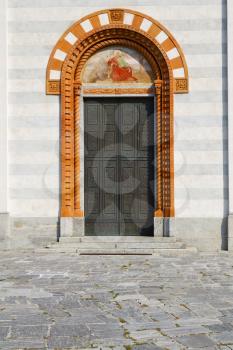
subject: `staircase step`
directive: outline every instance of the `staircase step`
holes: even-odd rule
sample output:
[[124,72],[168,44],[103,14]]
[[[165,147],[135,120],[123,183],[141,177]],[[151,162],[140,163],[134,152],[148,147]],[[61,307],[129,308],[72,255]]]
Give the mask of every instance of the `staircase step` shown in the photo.
[[144,236],[146,237],[140,236],[85,236],[81,237],[60,237],[59,242],[65,244],[63,243],[68,243],[89,242],[106,242],[112,243],[127,242],[131,243],[134,242],[139,243],[152,242],[150,243],[157,242],[165,242],[174,243],[177,241],[175,237],[150,237]]
[[81,237],[61,237],[59,243],[55,243],[48,246],[44,251],[51,251],[63,253],[75,253],[81,255],[156,255],[163,255],[167,256],[184,255],[192,253],[197,253],[197,249],[192,247],[186,247],[184,243],[178,240],[174,237],[154,237],[132,236],[85,236]]
[[171,243],[169,242],[115,242],[109,243],[111,242],[80,242],[70,243],[66,242],[68,243],[59,243],[59,246],[66,248],[89,249],[176,249],[183,248],[184,244],[180,242]]
[[153,256],[184,256],[188,255],[197,254],[198,252],[197,248],[193,247],[186,247],[182,249],[166,249],[154,250]]
[[152,255],[154,250],[155,249],[133,249],[129,248],[127,249],[123,249],[117,248],[119,249],[113,248],[92,248],[94,249],[89,248],[85,248],[81,249],[75,246],[60,245],[56,244],[57,245],[49,246],[45,249],[42,250],[45,251],[51,251],[63,253],[76,253],[80,255]]
[[53,251],[51,252],[64,253],[75,253],[79,255],[143,255],[166,256],[183,256],[197,253],[197,249],[192,247],[188,248],[176,249],[177,248],[171,249],[130,249],[123,249],[117,248],[119,249],[79,249],[76,247],[58,246],[60,245],[56,244],[48,249],[41,249],[41,251],[46,252]]
[[79,254],[82,255],[153,255],[153,249],[131,249],[133,248],[127,249],[123,249],[117,248],[119,249],[78,249]]

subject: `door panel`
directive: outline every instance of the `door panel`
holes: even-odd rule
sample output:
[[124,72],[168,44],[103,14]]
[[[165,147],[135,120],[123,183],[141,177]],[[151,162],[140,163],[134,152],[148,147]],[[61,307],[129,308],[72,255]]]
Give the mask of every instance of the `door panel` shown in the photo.
[[153,235],[154,189],[154,133],[153,98],[91,98],[85,100],[85,209],[86,235],[138,235],[142,234]]
[[117,141],[118,143],[117,134],[116,120],[117,114],[117,104],[103,102],[101,108],[102,106],[101,112],[102,110],[102,130],[101,151],[101,156],[104,158],[108,158],[112,156],[116,156],[117,152]]
[[123,100],[119,107],[120,112],[119,119],[119,133],[120,153],[121,157],[135,157],[137,150],[137,134],[138,112],[138,104],[130,102],[124,102]]
[[118,220],[118,201],[117,194],[118,196],[117,171],[117,160],[110,159],[109,161],[103,161],[103,176],[102,180],[103,180],[101,192],[103,201],[102,204],[102,212],[103,220],[112,220],[117,222]]

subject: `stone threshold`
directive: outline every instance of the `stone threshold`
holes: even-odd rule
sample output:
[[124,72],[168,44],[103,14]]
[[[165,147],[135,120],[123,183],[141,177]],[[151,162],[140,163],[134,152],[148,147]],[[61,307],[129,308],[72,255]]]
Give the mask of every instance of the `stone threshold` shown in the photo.
[[182,242],[174,237],[153,237],[131,236],[84,236],[82,237],[61,237],[59,242],[47,246],[47,250],[65,253],[75,253],[81,255],[156,255],[160,254],[171,255],[182,255],[188,253],[197,253],[197,249],[193,247],[188,247]]

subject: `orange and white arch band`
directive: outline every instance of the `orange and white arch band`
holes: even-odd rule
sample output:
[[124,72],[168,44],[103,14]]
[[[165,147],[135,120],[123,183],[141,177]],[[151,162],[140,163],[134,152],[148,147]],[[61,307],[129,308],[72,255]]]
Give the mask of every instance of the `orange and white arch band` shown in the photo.
[[172,69],[174,85],[173,90],[174,93],[188,93],[188,70],[184,55],[180,46],[170,32],[158,22],[152,18],[148,16],[135,11],[123,9],[109,9],[96,12],[89,15],[76,22],[61,36],[51,53],[47,67],[46,78],[46,93],[55,95],[60,94],[60,83],[62,67],[67,56],[74,46],[90,35],[94,35],[95,31],[111,27],[113,24],[116,29],[116,27],[134,30],[153,40],[156,45],[166,55]]

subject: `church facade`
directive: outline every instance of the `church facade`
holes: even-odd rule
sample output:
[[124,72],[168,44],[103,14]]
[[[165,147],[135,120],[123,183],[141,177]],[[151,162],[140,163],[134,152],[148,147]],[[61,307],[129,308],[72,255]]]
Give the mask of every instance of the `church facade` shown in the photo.
[[233,5],[227,0],[203,0],[125,1],[116,0],[98,3],[64,0],[7,0],[1,0],[1,88],[0,209],[0,247],[4,249],[42,247],[63,238],[75,242],[74,238],[108,236],[107,242],[116,242],[117,237],[139,237],[143,245],[143,237],[174,238],[201,251],[232,250],[233,246],[233,143],[232,139],[233,129]]

